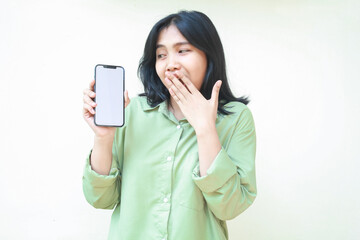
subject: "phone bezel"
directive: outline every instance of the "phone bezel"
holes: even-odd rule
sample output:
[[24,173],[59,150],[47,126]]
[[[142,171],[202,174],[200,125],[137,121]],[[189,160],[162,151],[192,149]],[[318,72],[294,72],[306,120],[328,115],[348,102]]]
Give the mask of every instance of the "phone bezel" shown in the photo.
[[[94,69],[94,81],[95,79],[94,90],[95,94],[96,94],[96,70],[98,66],[102,66],[106,68],[112,68],[116,69],[117,68],[121,68],[123,71],[123,90],[125,90],[125,71],[124,67],[115,65],[101,64],[97,64]],[[124,108],[122,109],[123,113],[122,112],[123,120],[123,124],[121,125],[105,125],[97,124],[96,121],[96,106],[95,109],[94,119],[94,123],[96,126],[109,127],[123,127],[125,123],[125,108],[124,91],[123,94],[123,104]],[[95,95],[94,100],[95,103],[96,101],[96,95]]]

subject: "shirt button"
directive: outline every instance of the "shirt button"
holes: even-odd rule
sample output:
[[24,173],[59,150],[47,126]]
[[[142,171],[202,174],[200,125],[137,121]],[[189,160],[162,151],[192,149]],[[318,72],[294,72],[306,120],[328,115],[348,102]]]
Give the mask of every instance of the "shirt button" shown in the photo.
[[182,127],[179,125],[177,125],[177,129],[180,129]]
[[163,200],[166,204],[168,202],[168,198],[165,197]]
[[171,161],[171,156],[167,157],[167,160],[170,161]]

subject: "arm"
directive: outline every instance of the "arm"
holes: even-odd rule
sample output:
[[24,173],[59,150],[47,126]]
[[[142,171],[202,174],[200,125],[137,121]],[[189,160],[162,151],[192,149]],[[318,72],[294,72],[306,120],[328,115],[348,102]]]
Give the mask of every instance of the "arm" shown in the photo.
[[[199,152],[199,165],[194,169],[193,178],[195,183],[203,193],[205,199],[209,207],[216,216],[221,220],[232,219],[249,207],[256,197],[255,162],[256,139],[253,119],[250,111],[247,107],[243,109],[234,124],[235,126],[230,142],[226,148],[220,147],[219,138],[214,130],[214,125],[217,115],[219,91],[222,83],[219,79],[213,87],[213,91],[209,100],[205,99],[188,78],[178,71],[172,74],[166,74],[165,83],[173,99],[179,107],[184,115],[195,131],[197,136]],[[185,83],[186,87],[179,81],[180,78]]]
[[[253,119],[250,110],[246,108],[240,115],[236,123],[234,131],[229,143],[226,149],[222,148],[215,157],[207,171],[205,176],[200,176],[200,171],[201,165],[205,159],[199,160],[200,165],[195,168],[193,174],[193,180],[203,193],[205,200],[215,216],[222,220],[226,220],[233,219],[249,207],[253,202],[257,193],[256,187],[255,170],[256,134]],[[201,150],[199,145],[199,158],[201,158]],[[214,146],[207,146],[209,151]]]
[[[83,190],[86,200],[92,205],[97,208],[111,209],[119,202],[120,190],[120,177],[123,154],[123,140],[125,128],[104,127],[96,126],[94,122],[94,108],[97,104],[93,100],[96,96],[94,90],[95,80],[92,80],[88,88],[84,89],[84,95],[83,99],[84,103],[83,108],[83,115],[85,120],[95,133],[94,145],[87,159],[83,174]],[[125,91],[124,102],[126,111],[130,101],[127,90]]]
[[94,145],[91,154],[91,159],[90,164],[93,170],[99,174],[104,175],[109,175],[112,163],[112,149],[114,137],[115,136],[111,135],[108,137],[97,137],[95,134],[94,141]]
[[220,151],[222,147],[221,146],[215,125],[215,123],[214,123],[209,127],[204,129],[206,129],[206,130],[202,132],[196,132],[198,147],[199,158],[200,172],[200,176],[202,176],[206,175],[206,171],[211,165],[213,161],[216,157]]
[[112,209],[115,205],[119,203],[121,174],[121,162],[123,150],[123,142],[124,128],[118,128],[113,139],[110,140],[106,139],[97,139],[95,136],[94,146],[87,159],[83,175],[83,191],[86,199],[90,204],[96,208],[107,209]]

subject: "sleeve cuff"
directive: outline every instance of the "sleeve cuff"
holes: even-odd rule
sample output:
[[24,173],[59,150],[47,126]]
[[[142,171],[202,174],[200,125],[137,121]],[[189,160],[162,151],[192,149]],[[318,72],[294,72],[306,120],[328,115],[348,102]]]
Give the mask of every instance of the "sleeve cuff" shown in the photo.
[[[119,170],[116,168],[112,167],[110,171],[109,175],[102,175],[98,173],[93,170],[90,164],[90,158],[92,151],[93,150],[91,150],[86,160],[86,162],[83,175],[83,179],[89,183],[94,187],[106,187],[112,185],[117,178],[119,174]],[[113,163],[116,159],[112,159]]]
[[200,167],[198,163],[193,171],[192,177],[195,183],[200,189],[201,191],[206,192],[213,192],[221,187],[235,174],[237,174],[237,168],[235,164],[231,160],[225,150],[222,147],[220,151],[207,171],[206,176],[200,176]]

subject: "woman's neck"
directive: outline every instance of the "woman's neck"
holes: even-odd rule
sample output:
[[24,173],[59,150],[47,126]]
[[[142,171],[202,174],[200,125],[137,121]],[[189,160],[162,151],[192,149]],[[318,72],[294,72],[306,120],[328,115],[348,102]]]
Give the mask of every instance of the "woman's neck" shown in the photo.
[[170,104],[168,106],[169,111],[172,112],[175,117],[178,121],[184,118],[184,116],[180,108],[176,102],[171,96],[170,98]]

